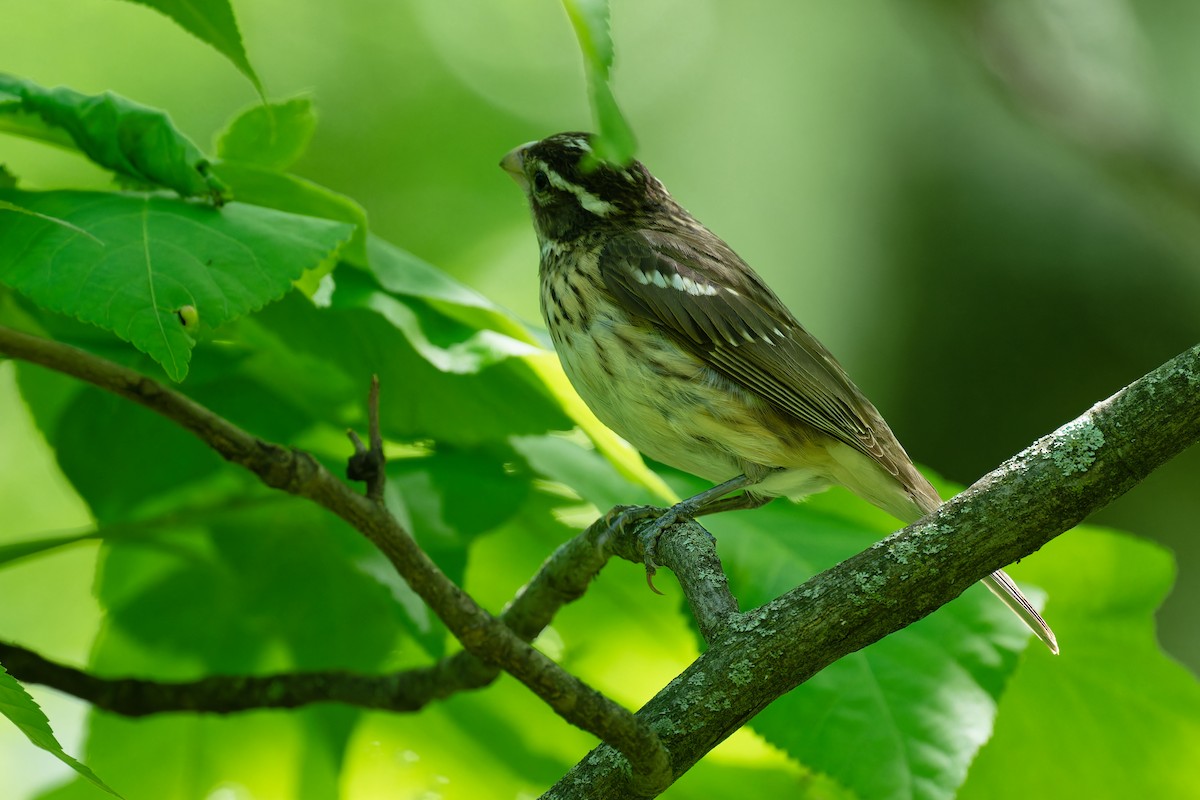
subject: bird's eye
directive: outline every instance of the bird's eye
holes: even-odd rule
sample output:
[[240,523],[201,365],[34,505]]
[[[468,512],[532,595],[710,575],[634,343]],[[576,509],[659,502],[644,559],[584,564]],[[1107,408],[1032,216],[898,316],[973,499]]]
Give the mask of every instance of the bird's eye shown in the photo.
[[533,177],[533,185],[536,192],[544,192],[550,187],[550,181],[544,170],[538,170]]

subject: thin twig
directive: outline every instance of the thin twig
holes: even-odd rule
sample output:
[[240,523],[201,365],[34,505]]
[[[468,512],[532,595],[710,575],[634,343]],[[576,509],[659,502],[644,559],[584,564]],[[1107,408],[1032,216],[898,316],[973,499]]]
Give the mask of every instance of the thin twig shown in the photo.
[[377,503],[383,504],[386,479],[386,460],[380,426],[379,407],[380,387],[378,374],[372,376],[368,399],[368,436],[370,443],[369,448],[365,446],[354,430],[348,430],[347,434],[351,441],[355,451],[348,461],[347,478],[367,483],[367,497]]
[[[141,716],[174,711],[186,711],[221,714],[263,708],[293,708],[319,702],[337,702],[359,707],[399,712],[417,711],[432,701],[489,685],[499,673],[499,668],[463,650],[432,665],[383,675],[368,675],[339,670],[310,671],[257,676],[211,676],[196,681],[176,682],[144,679],[98,677],[79,669],[57,663],[19,645],[0,642],[0,661],[14,677],[25,682],[46,685],[92,703],[98,708],[127,716]],[[608,526],[601,520],[558,548],[498,617],[524,641],[531,641],[548,625],[562,606],[580,597],[610,556],[598,542]],[[627,550],[636,563],[634,533],[630,532]]]

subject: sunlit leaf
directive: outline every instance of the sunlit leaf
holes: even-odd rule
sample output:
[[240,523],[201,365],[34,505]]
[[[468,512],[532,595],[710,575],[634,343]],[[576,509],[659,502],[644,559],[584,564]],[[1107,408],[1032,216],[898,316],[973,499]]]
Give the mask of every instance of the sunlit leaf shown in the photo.
[[[1200,682],[1187,669],[1163,652],[1157,640],[1154,613],[1172,587],[1175,570],[1171,553],[1148,541],[1092,527],[1080,527],[1058,538],[1012,571],[1045,585],[1050,597],[1047,613],[1063,647],[1059,658],[1033,649],[1001,700],[995,735],[974,764],[959,796],[965,800],[995,800],[1016,797],[1200,797],[1200,773],[1190,767],[1200,755]],[[1086,763],[1087,769],[1063,768]]]
[[572,427],[554,398],[536,381],[520,356],[532,346],[493,331],[475,329],[446,316],[420,300],[388,294],[363,271],[346,270],[338,276],[338,288],[330,308],[318,309],[304,299],[270,306],[259,315],[260,321],[297,353],[321,360],[364,393],[373,373],[381,378],[381,421],[386,437],[399,441],[430,438],[464,447],[505,440],[510,434],[535,433]]
[[114,796],[122,797],[96,776],[89,768],[66,753],[55,737],[48,720],[38,705],[19,683],[0,664],[0,712],[21,730],[34,745],[49,752],[95,786]]
[[59,548],[96,538],[91,531],[80,534],[74,534],[57,536],[7,543],[0,545],[0,568],[5,567],[21,559],[53,551]]
[[194,306],[205,326],[216,327],[282,296],[301,273],[332,258],[352,233],[350,225],[236,203],[220,209],[158,197],[75,192],[26,193],[7,191],[3,197],[33,211],[66,221],[90,234],[86,237],[47,220],[22,216],[0,228],[0,279],[40,305],[108,329],[158,361],[174,381],[185,378],[195,338],[177,316],[183,306]]
[[287,170],[306,150],[315,130],[317,120],[311,99],[305,95],[280,102],[274,102],[253,106],[234,118],[216,138],[216,152],[221,159],[242,162],[262,169],[280,172]]

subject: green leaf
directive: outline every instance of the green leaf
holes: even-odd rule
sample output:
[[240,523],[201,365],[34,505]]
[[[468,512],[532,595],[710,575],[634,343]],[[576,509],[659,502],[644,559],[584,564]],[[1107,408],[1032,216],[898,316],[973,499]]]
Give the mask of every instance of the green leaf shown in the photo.
[[486,367],[513,357],[533,354],[540,350],[535,345],[489,330],[463,325],[431,310],[422,309],[419,301],[407,300],[380,290],[377,284],[348,271],[340,280],[333,302],[333,308],[369,308],[385,318],[401,332],[421,355],[440,371],[459,374],[473,374]]
[[221,53],[252,83],[260,96],[266,95],[262,85],[246,55],[234,13],[228,0],[128,0],[155,9],[173,20],[181,27]]
[[208,161],[196,146],[176,129],[166,113],[131,101],[110,92],[89,96],[64,87],[46,89],[26,80],[0,74],[0,92],[20,98],[20,103],[0,102],[0,131],[79,149],[97,164],[142,184],[169,188],[184,196],[208,196],[216,205],[224,201],[224,186],[210,174]]
[[526,327],[485,296],[456,280],[445,272],[402,249],[376,236],[369,236],[368,242],[371,270],[382,287],[390,293],[406,295],[418,298],[450,316],[472,327],[490,329],[531,344],[538,343]]
[[96,776],[89,768],[66,753],[56,739],[45,715],[35,701],[15,679],[0,664],[0,712],[17,726],[33,744],[49,752],[100,789],[116,797],[122,797]]
[[397,500],[395,512],[440,567],[457,583],[461,585],[469,546],[475,538],[497,527],[515,515],[529,492],[529,480],[507,470],[501,457],[486,450],[460,450],[446,448],[424,457],[391,460],[387,466],[389,486]]
[[[309,707],[282,713],[246,713],[223,716],[180,713],[133,719],[93,711],[88,720],[87,762],[105,774],[128,776],[137,793],[129,800],[191,800],[229,796],[244,798],[281,798],[311,800],[338,796],[336,778],[314,774],[341,767],[336,758],[331,759],[320,751],[327,740],[337,738],[337,733],[313,723],[323,716],[320,708]],[[79,779],[39,793],[35,800],[96,800],[96,791]],[[340,712],[354,714],[350,708],[339,707]]]
[[[752,721],[752,728],[805,766],[826,774],[864,798],[953,798],[976,754],[990,736],[998,700],[1030,637],[1021,624],[982,587],[976,587],[922,620],[834,664],[777,701]],[[855,517],[853,506],[865,504],[845,491],[823,499],[827,509],[849,504],[847,516],[781,500],[751,512],[714,516],[703,523],[716,535],[733,592],[744,608],[756,607],[777,597],[813,575],[870,546],[900,524],[870,525]],[[692,478],[675,480],[688,495],[708,486]]]
[[[1172,587],[1175,570],[1171,554],[1156,544],[1106,530],[1081,526],[1059,537],[1013,570],[1046,586],[1051,601],[1047,613],[1063,647],[1058,658],[1034,650],[1018,672],[1002,700],[994,737],[977,759],[959,796],[964,800],[988,800],[992,798],[1131,797],[1179,798],[1200,796],[1200,773],[1194,768],[1200,753],[1200,681],[1162,651],[1156,639],[1154,613]],[[1087,769],[1064,769],[1064,765],[1087,765]]]
[[98,643],[94,667],[101,671],[142,669],[168,679],[197,674],[245,674],[288,669],[377,669],[393,650],[402,612],[384,586],[354,567],[354,561],[372,549],[366,540],[343,523],[304,501],[281,497],[277,502],[230,506],[223,514],[220,500],[208,514],[159,533],[151,542],[108,535],[102,526],[97,532],[107,543],[96,595],[109,611],[106,628]]
[[610,13],[608,0],[563,0],[563,4],[577,36],[583,56],[592,107],[600,132],[594,143],[594,153],[597,158],[622,164],[628,163],[636,154],[636,142],[632,130],[619,109],[609,83],[614,51],[609,22]]
[[95,533],[90,531],[85,533],[58,536],[8,543],[0,545],[0,568],[6,567],[19,560],[27,557],[41,554],[84,541],[95,539]]
[[[365,210],[357,202],[320,185],[294,175],[270,171],[246,164],[233,162],[220,162],[213,169],[230,187],[233,197],[240,201],[297,214],[350,223],[356,226],[348,243],[339,254],[342,259],[358,266],[367,266],[366,244],[367,218]],[[337,265],[330,259],[318,269],[306,272],[300,279],[307,294],[312,295],[320,279]]]
[[649,505],[662,500],[645,487],[632,484],[609,464],[605,463],[601,454],[587,449],[565,438],[556,436],[513,437],[512,445],[535,472],[559,482],[579,493],[581,497],[603,512],[617,505]]
[[0,196],[42,214],[65,220],[85,230],[102,244],[40,218],[21,218],[0,228],[0,279],[47,309],[73,316],[109,330],[158,361],[174,381],[185,378],[195,339],[177,316],[183,306],[196,308],[200,324],[212,329],[284,295],[298,275],[333,258],[349,237],[352,226],[238,203],[219,209],[158,197],[76,192],[30,193],[7,191]]
[[331,307],[319,310],[300,298],[266,308],[257,318],[295,352],[326,362],[326,370],[339,373],[364,392],[374,372],[381,380],[381,421],[385,435],[396,441],[431,438],[449,444],[472,447],[505,440],[508,436],[569,428],[572,424],[521,355],[532,350],[530,345],[497,333],[461,324],[419,300],[389,294],[376,284],[368,273],[349,269],[340,274]]
[[[66,221],[32,211],[4,200],[0,200],[0,211],[7,211],[24,214],[61,225],[69,230],[73,232],[87,237],[100,244],[103,244],[88,232]],[[0,188],[15,188],[11,186],[0,186]]]
[[216,138],[216,152],[221,159],[242,162],[263,169],[278,172],[287,171],[306,150],[314,133],[317,120],[311,99],[305,95],[280,102],[274,102],[251,107],[234,118]]
[[[462,585],[472,546],[479,537],[495,530],[516,515],[530,493],[529,474],[518,474],[505,466],[514,454],[503,448],[462,450],[446,447],[422,457],[392,459],[388,463],[387,503],[389,508],[414,536],[422,548],[455,584]],[[389,588],[405,608],[411,623],[411,634],[431,658],[441,658],[445,653],[448,632],[380,554],[378,558],[363,562],[359,566]]]

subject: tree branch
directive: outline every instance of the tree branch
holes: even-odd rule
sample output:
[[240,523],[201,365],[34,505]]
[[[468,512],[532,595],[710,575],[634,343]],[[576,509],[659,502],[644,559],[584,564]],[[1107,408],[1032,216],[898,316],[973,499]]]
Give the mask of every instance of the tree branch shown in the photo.
[[484,662],[493,662],[530,688],[564,719],[609,743],[627,757],[634,773],[632,792],[651,795],[661,791],[669,779],[668,757],[655,732],[628,711],[566,671],[531,646],[446,577],[382,504],[358,493],[332,475],[310,454],[258,439],[189,398],[141,374],[81,350],[0,326],[0,354],[38,364],[90,383],[146,407],[187,429],[227,460],[248,469],[270,487],[310,499],[343,519],[375,544],[414,591],[429,605],[468,652]]
[[[1135,485],[1162,464],[1200,439],[1200,348],[1191,348],[1012,458],[932,514],[760,608],[738,617],[698,660],[638,712],[639,718],[659,730],[676,778],[771,702],[833,662],[927,615],[994,570],[1025,557]],[[627,798],[630,786],[611,750],[602,745],[574,766],[543,798]]]
[[[319,702],[338,702],[358,707],[400,712],[420,710],[431,701],[490,684],[501,670],[464,650],[433,665],[384,675],[367,675],[341,670],[286,673],[258,676],[211,676],[199,680],[174,682],[122,677],[101,677],[55,662],[16,644],[0,642],[0,662],[17,679],[48,686],[80,698],[104,710],[133,717],[176,711],[224,713],[267,708],[293,708]],[[600,542],[608,526],[603,518],[558,548],[500,614],[498,619],[525,641],[531,641],[548,625],[562,606],[582,596],[610,555]],[[632,530],[622,542],[623,553],[640,565]],[[708,536],[702,535],[715,553]]]
[[[1013,458],[933,514],[757,610],[739,615],[708,535],[695,522],[677,527],[663,542],[660,558],[677,573],[710,649],[638,713],[638,724],[608,738],[596,730],[625,724],[592,717],[612,704],[579,682],[563,684],[540,668],[545,659],[526,645],[564,604],[580,596],[611,553],[640,563],[636,533],[608,538],[606,517],[558,549],[496,620],[443,577],[387,512],[331,477],[308,455],[259,441],[183,397],[139,375],[68,347],[0,329],[0,350],[80,377],[156,410],[193,431],[227,458],[248,467],[270,485],[316,500],[369,536],[440,615],[439,606],[424,595],[433,588],[467,604],[442,617],[469,650],[425,669],[374,678],[335,672],[244,678],[211,677],[185,685],[98,678],[52,663],[19,648],[0,648],[16,676],[127,705],[120,713],[152,713],[159,710],[221,710],[335,701],[404,711],[459,690],[486,685],[495,677],[497,662],[532,687],[565,717],[638,757],[639,738],[651,729],[664,732],[650,741],[652,756],[636,761],[633,775],[608,745],[602,745],[550,790],[546,797],[623,797],[656,793],[765,706],[830,663],[926,615],[996,568],[1020,559],[1134,485],[1162,463],[1200,439],[1200,346],[1192,348]],[[584,725],[561,707],[573,705],[585,708]],[[495,647],[493,625],[508,626]]]

